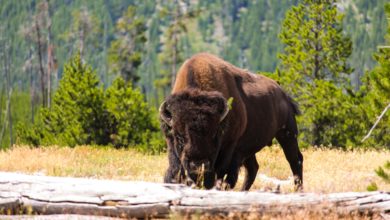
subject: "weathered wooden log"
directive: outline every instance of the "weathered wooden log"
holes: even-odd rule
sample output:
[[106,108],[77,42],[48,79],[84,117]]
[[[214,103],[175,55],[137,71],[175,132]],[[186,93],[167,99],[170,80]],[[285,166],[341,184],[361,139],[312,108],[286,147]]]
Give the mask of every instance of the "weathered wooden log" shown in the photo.
[[353,213],[358,214],[382,216],[384,218],[389,217],[390,211],[390,192],[354,192],[325,194],[309,193],[301,193],[281,194],[257,191],[243,192],[207,190],[197,190],[181,185],[140,182],[101,180],[82,178],[55,177],[39,176],[0,172],[0,210],[2,215],[47,215],[60,216],[64,214],[75,215],[91,215],[113,217],[135,218],[156,217],[166,217],[172,214],[189,215],[193,214],[220,215],[228,216],[234,214],[241,215],[246,214],[251,215],[255,214],[260,216],[269,215],[280,215],[302,213],[331,213],[344,216]]

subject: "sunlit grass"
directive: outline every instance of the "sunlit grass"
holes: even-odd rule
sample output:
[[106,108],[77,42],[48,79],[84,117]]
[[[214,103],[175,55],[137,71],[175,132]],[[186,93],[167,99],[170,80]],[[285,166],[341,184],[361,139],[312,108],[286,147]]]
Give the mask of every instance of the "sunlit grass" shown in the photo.
[[[126,180],[161,182],[168,163],[166,154],[156,155],[145,155],[134,150],[117,149],[99,147],[81,146],[73,148],[65,147],[54,147],[32,148],[21,146],[9,150],[0,151],[0,171],[6,171],[55,176],[66,176]],[[372,182],[376,182],[380,190],[390,191],[390,185],[384,183],[373,171],[390,159],[390,151],[347,151],[323,149],[310,149],[303,150],[304,160],[304,192],[332,192],[355,191],[365,191],[367,186]],[[276,188],[275,183],[263,178],[265,176],[285,180],[281,187],[281,192],[291,192],[293,188],[289,166],[279,146],[265,148],[256,155],[260,166],[258,176],[251,190],[272,190]],[[243,169],[236,189],[239,189],[243,178]]]
[[[385,183],[375,174],[374,170],[390,159],[390,151],[361,151],[363,150],[348,151],[323,149],[316,149],[313,148],[302,151],[304,158],[304,167],[303,171],[304,179],[304,192],[334,192],[357,191],[366,191],[367,186],[372,182],[376,182],[381,190],[390,191],[390,185]],[[287,179],[291,174],[289,166],[280,147],[272,147],[264,149],[257,154],[257,158],[260,166],[258,175],[262,173],[270,177],[275,177],[279,179]],[[268,184],[258,180],[258,178],[253,188],[264,188]],[[291,179],[290,184],[281,187],[283,191],[291,191],[293,188]]]
[[159,182],[162,180],[162,174],[167,164],[166,155],[160,155],[156,156],[152,155],[145,155],[133,150],[116,149],[103,147],[99,147],[81,146],[73,148],[65,147],[54,147],[32,148],[24,147],[16,147],[10,150],[0,152],[0,170],[5,171],[20,172],[33,174],[34,173],[53,176],[64,176],[83,177],[111,179],[134,180],[141,180]]

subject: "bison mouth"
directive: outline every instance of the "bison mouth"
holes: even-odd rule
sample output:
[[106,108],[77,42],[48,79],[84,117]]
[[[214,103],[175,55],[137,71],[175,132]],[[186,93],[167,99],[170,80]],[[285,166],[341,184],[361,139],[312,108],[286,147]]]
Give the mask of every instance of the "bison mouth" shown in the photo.
[[214,186],[215,178],[215,172],[213,172],[210,166],[210,162],[208,161],[199,161],[195,162],[191,161],[191,162],[187,163],[186,169],[187,177],[186,184],[189,186],[193,187],[210,189]]
[[215,180],[215,173],[210,171],[206,171],[206,172],[196,174],[194,173],[190,173],[186,181],[186,185],[195,188],[201,188],[210,189],[214,186]]

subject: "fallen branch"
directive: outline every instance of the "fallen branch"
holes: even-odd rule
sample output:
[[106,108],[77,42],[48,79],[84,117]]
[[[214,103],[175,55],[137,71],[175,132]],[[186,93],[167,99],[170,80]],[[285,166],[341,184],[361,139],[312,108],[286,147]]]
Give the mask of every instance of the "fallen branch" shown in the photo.
[[363,142],[371,135],[371,134],[373,130],[377,125],[382,118],[386,112],[390,107],[390,103],[389,103],[382,112],[380,116],[378,117],[376,121],[372,127],[369,131],[367,135],[360,141]]
[[65,214],[72,215],[102,216],[132,218],[165,218],[171,215],[185,215],[200,214],[210,216],[254,215],[258,217],[267,216],[284,216],[289,215],[293,216],[302,213],[319,217],[318,213],[323,216],[330,213],[340,216],[348,216],[354,213],[373,216],[388,215],[390,211],[390,193],[382,192],[354,192],[325,194],[309,193],[303,193],[281,194],[255,191],[243,192],[207,190],[197,190],[181,185],[123,181],[103,180],[80,178],[49,177],[0,172],[0,217],[4,219],[2,215],[61,215]]

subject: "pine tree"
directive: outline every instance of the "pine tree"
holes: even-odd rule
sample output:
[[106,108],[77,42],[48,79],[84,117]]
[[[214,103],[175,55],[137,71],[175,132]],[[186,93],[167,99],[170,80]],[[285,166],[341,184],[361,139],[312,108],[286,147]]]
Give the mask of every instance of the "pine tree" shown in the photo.
[[119,73],[123,78],[127,82],[131,82],[135,85],[140,78],[136,73],[137,68],[139,67],[142,61],[142,57],[145,51],[145,43],[147,40],[145,34],[146,30],[146,26],[143,18],[137,15],[135,6],[129,6],[122,16],[122,17],[118,19],[116,26],[116,40],[113,41],[109,50],[109,55],[110,65],[114,73]]
[[53,109],[46,119],[52,120],[50,125],[55,131],[64,130],[67,136],[66,141],[72,140],[69,144],[89,144],[93,143],[98,144],[103,144],[107,142],[104,138],[104,128],[103,89],[99,85],[99,80],[96,75],[89,66],[82,64],[80,56],[76,56],[69,64],[65,65],[64,71],[64,75],[60,82],[58,90],[54,97]]
[[103,90],[99,85],[99,81],[96,75],[89,66],[82,64],[81,57],[76,55],[64,68],[64,74],[59,84],[59,87],[53,98],[53,103],[50,109],[44,108],[41,113],[42,120],[39,123],[42,127],[35,130],[42,130],[43,144],[57,144],[73,146],[83,144],[107,144],[109,140],[105,134],[105,129],[106,115],[103,107]]
[[352,48],[351,40],[342,33],[342,15],[338,13],[336,5],[337,0],[304,0],[302,3],[288,11],[284,20],[282,30],[279,36],[284,45],[284,52],[278,55],[281,61],[279,68],[283,74],[289,75],[293,78],[292,82],[304,85],[308,83],[313,84],[314,79],[326,80],[343,85],[347,84],[346,76],[350,74],[352,70],[347,63],[347,58],[350,56]]
[[356,124],[345,124],[344,120],[348,120],[345,110],[352,111],[354,101],[343,91],[349,88],[348,75],[353,71],[346,62],[351,52],[351,40],[342,33],[342,15],[338,13],[336,6],[336,0],[303,0],[303,2],[288,11],[279,37],[285,46],[283,53],[279,54],[281,62],[276,72],[278,80],[288,92],[294,96],[300,105],[303,113],[298,120],[301,132],[301,139],[305,144],[320,145],[331,145],[344,146],[351,142],[348,134],[358,128]]

